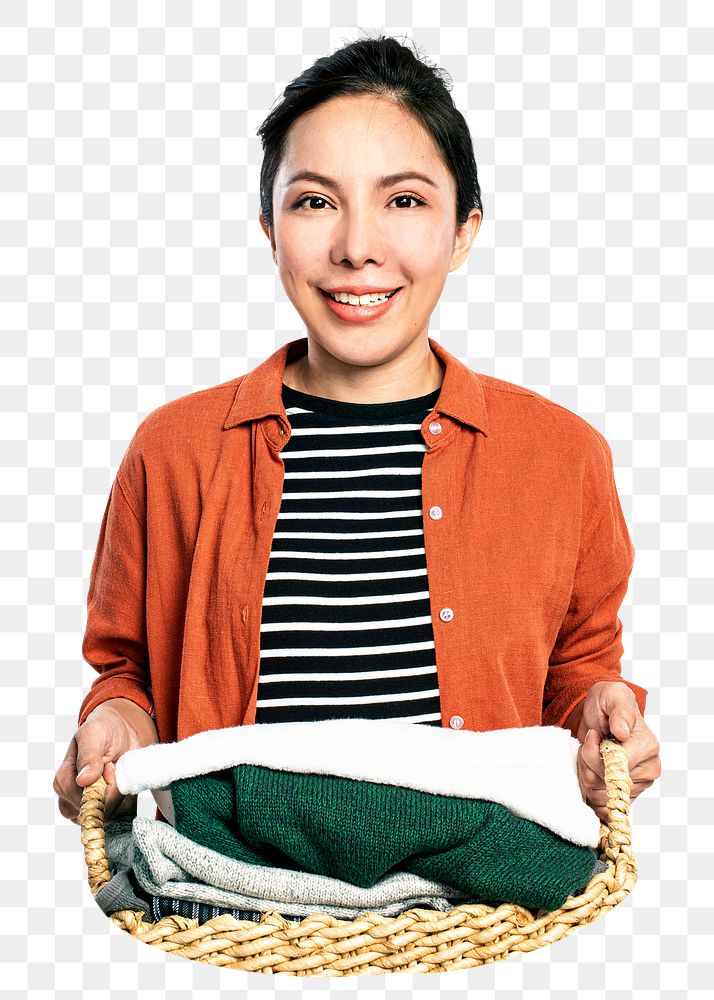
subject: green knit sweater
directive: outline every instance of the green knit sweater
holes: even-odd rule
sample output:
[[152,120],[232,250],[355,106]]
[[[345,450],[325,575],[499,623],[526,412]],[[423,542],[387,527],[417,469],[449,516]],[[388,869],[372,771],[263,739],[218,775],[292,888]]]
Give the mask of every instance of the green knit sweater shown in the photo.
[[231,858],[259,865],[301,870],[333,877],[361,887],[370,887],[393,870],[403,870],[453,887],[474,901],[494,905],[507,901],[533,909],[554,910],[587,885],[598,861],[594,849],[567,841],[542,825],[517,816],[500,803],[418,791],[405,787],[331,775],[284,771],[243,763],[229,769],[172,781],[171,787],[177,830],[188,838]]

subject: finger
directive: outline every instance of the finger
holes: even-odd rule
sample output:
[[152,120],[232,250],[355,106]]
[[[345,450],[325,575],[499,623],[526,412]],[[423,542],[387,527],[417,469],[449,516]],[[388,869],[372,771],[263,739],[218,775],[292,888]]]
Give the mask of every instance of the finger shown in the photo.
[[608,714],[607,725],[611,736],[623,743],[627,742],[632,736],[636,728],[638,712],[637,706],[630,704],[629,698],[625,701],[623,692],[620,692],[616,701],[606,701],[606,710]]
[[[592,807],[597,806],[600,808],[605,809],[607,805],[607,788],[601,785],[581,783],[581,792],[586,803]],[[648,781],[634,783],[630,791],[630,801],[634,801],[643,792],[652,787],[653,782]]]
[[629,769],[629,774],[634,784],[645,784],[648,786],[661,776],[661,765],[658,758],[643,762]]
[[[588,791],[585,801],[599,816],[605,822],[609,822],[609,811],[607,805],[608,796],[607,789],[597,788]],[[633,785],[630,794],[629,804],[630,804],[644,791],[651,786],[651,782],[647,782],[649,783]]]
[[58,798],[58,809],[61,815],[65,818],[73,821],[78,819],[78,810],[74,805],[74,804],[63,798]]
[[76,783],[84,787],[94,782],[103,771],[106,763],[114,759],[117,755],[117,749],[114,745],[111,729],[105,720],[98,719],[94,720],[89,719],[77,731]]
[[91,779],[88,783],[78,785],[76,781],[76,776],[73,776],[69,791],[59,795],[59,805],[60,811],[66,818],[78,821],[79,812],[81,808],[85,788],[93,783]]
[[70,787],[74,788],[74,779],[76,772],[75,764],[77,751],[76,735],[72,737],[65,755],[56,772],[53,781],[53,790],[59,796],[67,797]]
[[137,814],[137,795],[129,795],[124,797],[117,807],[110,813],[105,812],[105,822],[111,820],[118,820],[127,817],[134,818]]
[[95,782],[102,776],[107,784],[104,799],[104,814],[105,820],[112,815],[124,799],[124,795],[118,791],[114,776],[115,764],[110,761],[101,760],[98,766],[93,764],[89,768],[83,775],[77,776],[75,781],[76,799],[74,790],[70,798],[71,803],[76,802],[77,812],[79,809],[84,789]]
[[649,781],[654,780],[661,775],[661,762],[659,756],[659,743],[650,734],[650,730],[645,733],[636,729],[629,741],[622,744],[625,751],[628,772],[632,781]]
[[69,766],[74,767],[78,747],[75,733],[70,741],[64,757],[58,769],[58,773]]
[[634,723],[630,721],[621,715],[610,718],[608,723],[611,735],[621,743],[625,743],[630,739]]
[[628,749],[628,757],[631,761],[632,768],[646,765],[650,765],[654,771],[661,769],[660,753],[660,747],[659,743],[656,739],[640,738],[633,736]]
[[593,809],[602,821],[607,822],[609,818],[609,812],[607,806],[607,798],[605,793],[599,791],[587,796],[586,803],[589,807]]
[[115,774],[116,768],[114,762],[107,762],[104,768],[104,775],[107,785],[104,815],[105,821],[112,817],[136,813],[137,795],[125,795],[117,789]]
[[[125,796],[115,791],[105,797],[104,819],[106,823],[111,817],[117,819],[123,816],[137,816],[137,795]],[[58,808],[61,815],[65,818],[77,824],[79,823],[79,811],[81,807],[82,790],[80,788],[78,801],[62,796],[58,797]],[[109,784],[106,789],[109,790]]]
[[583,775],[589,782],[604,783],[604,764],[600,748],[600,740],[599,735],[596,730],[588,730],[588,732],[584,742],[581,746],[579,752],[579,759],[583,769]]
[[604,784],[592,771],[583,770],[579,774],[579,784],[581,793],[585,801],[590,804],[594,801],[594,797],[600,795],[604,796],[606,791]]
[[[604,764],[598,747],[598,758],[595,757],[595,746],[596,740],[591,735],[587,746],[583,745],[580,749],[578,757],[578,771],[582,786],[586,788],[589,794],[598,789],[605,788],[604,775]],[[661,774],[661,763],[658,755],[653,758],[648,758],[633,765],[628,759],[628,772],[632,781],[632,789],[631,794],[633,798],[651,785]],[[598,763],[598,771],[594,766],[596,758]]]
[[639,796],[642,792],[647,790],[654,783],[650,781],[645,782],[638,782],[633,784],[630,795],[631,800],[633,800]]
[[83,791],[82,787],[77,786],[76,780],[75,766],[67,757],[56,774],[53,788],[58,797],[58,807],[64,818],[73,819],[77,817],[80,809]]
[[636,726],[638,720],[641,716],[633,692],[623,682],[617,682],[603,686],[600,695],[601,703],[607,714],[609,730],[614,737],[622,742],[628,740]]

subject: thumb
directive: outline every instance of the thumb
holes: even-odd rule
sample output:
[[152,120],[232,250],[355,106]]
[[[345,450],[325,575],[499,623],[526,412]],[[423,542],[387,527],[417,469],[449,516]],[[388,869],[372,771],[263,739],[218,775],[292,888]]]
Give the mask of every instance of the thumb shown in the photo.
[[105,740],[101,731],[92,732],[91,729],[82,735],[78,730],[78,747],[76,763],[77,774],[76,779],[77,783],[83,786],[91,785],[102,774],[104,767]]
[[599,704],[607,720],[607,730],[604,735],[610,735],[621,742],[629,739],[636,725],[639,712],[632,692],[623,682],[611,682],[603,685],[599,692]]
[[618,714],[610,718],[609,725],[611,734],[617,739],[622,742],[630,738],[631,731],[630,726],[627,720],[622,715]]

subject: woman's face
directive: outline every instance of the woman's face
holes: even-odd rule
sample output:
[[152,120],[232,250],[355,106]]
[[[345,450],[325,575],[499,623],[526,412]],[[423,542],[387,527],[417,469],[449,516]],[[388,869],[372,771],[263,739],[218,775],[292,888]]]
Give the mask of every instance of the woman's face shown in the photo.
[[[455,184],[429,133],[409,114],[389,100],[369,95],[351,95],[334,98],[302,116],[292,127],[273,189],[274,233],[260,222],[270,239],[283,287],[307,327],[308,336],[325,352],[347,365],[374,366],[394,359],[427,334],[429,318],[439,298],[448,273],[463,263],[479,228],[482,214],[475,208],[464,226],[456,231]],[[330,302],[322,290],[348,289],[398,291],[385,305],[360,306]],[[424,177],[396,176],[418,171]],[[318,176],[295,178],[304,171]]]

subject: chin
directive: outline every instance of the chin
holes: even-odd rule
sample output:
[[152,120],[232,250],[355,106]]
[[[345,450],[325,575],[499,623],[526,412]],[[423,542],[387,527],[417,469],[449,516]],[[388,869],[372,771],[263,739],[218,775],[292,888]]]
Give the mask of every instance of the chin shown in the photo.
[[326,336],[309,334],[311,340],[319,345],[321,349],[345,364],[363,367],[372,367],[390,361],[408,347],[409,341],[392,332],[386,333],[376,328],[370,330],[364,328],[348,329],[342,334],[331,333]]

